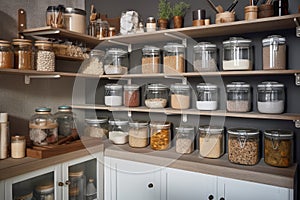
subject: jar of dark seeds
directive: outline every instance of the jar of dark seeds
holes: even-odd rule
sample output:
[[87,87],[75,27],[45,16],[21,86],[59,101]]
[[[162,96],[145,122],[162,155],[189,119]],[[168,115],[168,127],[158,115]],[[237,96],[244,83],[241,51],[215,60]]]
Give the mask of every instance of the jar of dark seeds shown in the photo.
[[37,71],[55,71],[55,55],[53,49],[52,42],[46,41],[36,41],[35,44],[36,49],[35,58],[35,67]]

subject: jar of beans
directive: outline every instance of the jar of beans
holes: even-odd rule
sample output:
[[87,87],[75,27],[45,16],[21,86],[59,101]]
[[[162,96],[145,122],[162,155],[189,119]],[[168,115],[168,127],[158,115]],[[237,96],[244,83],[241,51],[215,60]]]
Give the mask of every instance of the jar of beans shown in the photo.
[[250,111],[251,107],[251,92],[250,85],[244,82],[233,82],[231,83],[226,85],[227,99],[226,106],[227,104],[227,111],[232,112],[246,112]]
[[35,44],[36,49],[35,56],[35,67],[37,71],[55,71],[55,55],[53,49],[52,42],[46,41],[36,41]]
[[164,46],[164,57],[163,61],[164,67],[164,73],[168,74],[181,73],[185,72],[185,46],[181,44],[175,43],[169,43]]
[[0,40],[0,68],[13,68],[14,66],[14,56],[13,51],[11,45],[12,44],[8,41]]
[[14,49],[14,64],[16,69],[27,70],[32,70],[33,68],[34,59],[33,55],[32,46],[32,42],[31,40],[23,39],[13,39],[13,42],[12,42]]
[[175,149],[177,153],[184,154],[189,154],[193,152],[194,150],[194,145],[195,131],[194,127],[188,126],[181,126],[176,128],[176,138]]
[[152,46],[145,46],[142,50],[143,55],[142,58],[142,73],[144,74],[148,74],[159,73],[160,71],[160,49],[156,47]]
[[124,91],[123,94],[124,94],[123,98],[124,106],[131,107],[136,107],[140,105],[140,95],[139,86],[134,84],[130,85],[124,85],[123,87]]
[[150,125],[150,147],[154,150],[165,150],[171,147],[171,126],[170,122],[151,122]]

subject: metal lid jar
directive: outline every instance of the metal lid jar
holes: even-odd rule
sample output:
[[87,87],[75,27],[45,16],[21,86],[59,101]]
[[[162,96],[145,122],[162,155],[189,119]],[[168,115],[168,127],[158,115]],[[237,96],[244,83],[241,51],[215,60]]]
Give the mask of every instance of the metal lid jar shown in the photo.
[[106,117],[101,117],[103,118],[91,119],[85,119],[85,124],[84,135],[92,137],[100,138],[105,139],[103,138],[108,138],[108,118]]
[[154,17],[148,17],[147,19],[146,26],[146,30],[147,32],[151,32],[156,31],[156,21]]
[[35,67],[37,71],[55,71],[55,54],[53,50],[52,42],[46,41],[36,41],[35,44],[36,49],[35,56]]
[[140,95],[139,86],[135,84],[130,84],[132,85],[124,85],[123,87],[124,91],[123,94],[123,98],[124,106],[132,107],[136,107],[140,105]]
[[33,68],[34,61],[32,49],[32,42],[31,40],[21,39],[13,39],[13,42],[12,42],[14,49],[14,64],[16,69],[28,70],[32,70]]
[[166,107],[168,100],[168,87],[162,84],[149,84],[148,86],[147,84],[146,92],[145,105],[149,108],[162,108]]
[[160,71],[160,49],[156,47],[152,46],[144,46],[144,48],[142,50],[143,55],[142,56],[142,73],[144,74],[148,74],[159,73]]
[[46,24],[47,26],[51,26],[55,28],[64,28],[64,19],[65,7],[61,5],[57,6],[48,6],[46,12]]
[[105,87],[105,105],[108,106],[121,106],[122,104],[122,98],[123,94],[122,89],[122,85],[114,84],[106,84]]
[[75,129],[75,119],[74,114],[72,111],[72,110],[71,106],[64,105],[58,107],[58,112],[55,113],[54,117],[55,117],[58,124],[58,134],[62,136],[68,136],[72,134],[73,129]]
[[129,123],[129,146],[136,148],[146,147],[149,143],[149,129],[148,122],[142,121],[135,121]]
[[103,65],[103,61],[105,54],[105,52],[101,50],[95,49],[93,49],[90,53],[90,57],[83,62],[83,66],[80,68],[81,72],[81,73],[88,74],[99,75],[103,75],[104,73]]
[[194,49],[194,60],[193,58],[194,69],[195,71],[204,72],[210,72],[217,71],[217,48],[216,44],[213,44],[209,42],[201,42],[199,43],[193,47]]
[[224,153],[225,149],[225,142],[224,129],[223,127],[215,126],[200,126],[199,129],[199,154],[201,157],[212,158],[217,158],[221,157]]
[[188,109],[190,106],[190,89],[189,85],[180,83],[175,83],[170,86],[171,94],[171,107],[175,109]]
[[216,110],[218,106],[218,89],[217,85],[212,84],[208,83],[199,83],[197,86],[197,99],[196,106],[198,110]]
[[128,142],[128,126],[129,122],[127,120],[115,119],[113,120],[109,120],[109,140],[115,144],[124,144]]
[[77,32],[83,34],[85,34],[86,30],[86,11],[78,8],[74,8],[68,7],[66,9],[65,7],[64,20],[64,24],[66,29],[72,31]]
[[171,126],[170,122],[151,122],[150,125],[150,145],[151,149],[156,150],[166,150],[171,147]]
[[164,48],[163,57],[164,55],[163,64],[163,72],[168,74],[181,73],[185,72],[185,46],[181,44],[175,43],[168,43],[162,48]]
[[9,41],[0,40],[0,68],[14,68],[14,55],[11,44]]
[[184,154],[189,154],[193,152],[194,150],[195,129],[195,128],[191,126],[181,126],[176,128],[176,134],[175,139],[176,141],[175,146],[175,150],[177,153]]
[[41,185],[36,186],[34,190],[34,198],[37,199],[42,199],[53,200],[55,199],[54,192],[54,185],[52,182],[51,184],[47,184]]
[[242,38],[240,37],[232,37],[228,40],[223,42],[223,70],[252,70],[253,66],[252,65],[252,53],[251,40]]
[[257,108],[260,113],[279,114],[284,112],[285,102],[285,96],[284,85],[280,83],[276,82],[263,82],[257,85]]
[[232,112],[246,112],[250,111],[251,107],[251,90],[250,85],[244,82],[233,82],[231,83],[226,85],[226,90],[227,98],[226,105],[227,111]]
[[104,70],[106,74],[126,74],[128,71],[128,52],[122,49],[116,48],[112,48],[108,50],[107,49],[104,61]]

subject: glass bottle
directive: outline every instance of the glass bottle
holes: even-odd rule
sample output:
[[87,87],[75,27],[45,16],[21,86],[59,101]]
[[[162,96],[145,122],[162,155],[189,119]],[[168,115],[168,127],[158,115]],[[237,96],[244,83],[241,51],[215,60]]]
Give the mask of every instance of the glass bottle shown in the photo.
[[167,43],[164,47],[164,59],[163,61],[164,73],[171,74],[177,73],[181,73],[185,72],[185,46],[181,44],[175,43]]
[[216,45],[209,42],[201,42],[194,46],[194,69],[195,71],[204,72],[210,72],[217,71],[217,47]]
[[174,109],[188,109],[190,106],[190,89],[189,85],[185,84],[177,83],[170,85],[171,95],[171,107]]
[[151,122],[150,125],[150,145],[151,149],[156,150],[166,150],[171,147],[171,126],[170,122]]
[[181,126],[176,128],[176,140],[175,149],[177,153],[182,154],[189,154],[193,152],[194,151],[194,147],[195,131],[194,127],[188,126]]
[[196,106],[198,110],[216,110],[218,106],[218,89],[217,85],[215,85],[208,83],[199,83],[197,86],[197,99]]
[[9,41],[0,40],[0,68],[14,68],[14,54],[12,49],[11,44]]
[[160,71],[160,49],[156,47],[152,46],[144,46],[144,48],[142,50],[143,55],[142,56],[142,73],[144,74],[148,74],[159,73]]
[[149,136],[148,132],[149,132],[148,126],[148,122],[142,121],[135,121],[129,123],[129,144],[131,147],[138,148],[145,147],[148,145],[149,141]]
[[104,118],[90,119],[85,119],[85,124],[84,135],[92,137],[101,138],[108,138],[108,118],[106,117],[102,117]]
[[110,48],[106,53],[104,61],[104,70],[106,74],[126,74],[128,71],[128,52],[124,50],[116,48]]
[[250,85],[244,82],[233,82],[231,83],[226,85],[227,99],[226,103],[227,111],[232,112],[246,112],[250,111],[251,107],[251,92]]
[[62,136],[68,136],[72,134],[73,129],[76,129],[75,124],[75,119],[74,114],[72,111],[72,110],[71,106],[64,105],[58,107],[58,112],[56,112],[54,116],[56,119],[58,126],[58,134]]
[[92,200],[97,199],[97,189],[94,183],[94,179],[93,178],[89,178],[86,188],[86,191],[85,200]]
[[13,39],[13,42],[12,42],[14,49],[14,64],[16,69],[28,70],[32,70],[33,68],[34,61],[32,49],[32,42],[31,40],[21,39]]
[[122,95],[123,97],[122,89],[122,85],[114,84],[106,84],[105,87],[105,105],[108,106],[121,106],[123,102],[122,101]]
[[201,157],[212,158],[217,158],[221,157],[224,153],[225,149],[225,142],[224,129],[223,127],[213,126],[200,126],[199,129],[199,154]]
[[149,108],[162,108],[166,107],[168,100],[168,87],[162,84],[149,84],[148,86],[147,84],[146,92],[145,105]]

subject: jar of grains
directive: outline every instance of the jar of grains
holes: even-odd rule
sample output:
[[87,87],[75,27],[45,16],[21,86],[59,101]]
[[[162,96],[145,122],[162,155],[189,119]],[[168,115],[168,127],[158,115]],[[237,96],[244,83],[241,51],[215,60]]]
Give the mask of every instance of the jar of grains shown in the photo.
[[251,107],[251,90],[250,85],[244,82],[233,82],[231,83],[226,85],[227,100],[226,103],[227,111],[232,112],[246,112],[250,111]]
[[213,126],[200,126],[199,129],[199,153],[201,157],[210,158],[217,158],[221,157],[224,153],[225,147],[225,142],[224,129],[223,127]]
[[9,41],[0,40],[0,68],[14,68],[14,55],[11,44]]
[[110,48],[106,53],[104,60],[104,70],[106,74],[126,74],[128,70],[128,54],[126,50],[115,48]]
[[151,122],[150,125],[150,147],[154,150],[165,150],[171,147],[171,126],[170,122]]
[[213,44],[209,42],[201,42],[194,46],[194,69],[195,71],[204,72],[210,72],[217,71],[217,48],[216,44]]
[[104,117],[100,118],[94,119],[85,119],[85,124],[84,135],[92,137],[100,138],[105,139],[103,138],[108,138],[108,118]]
[[284,130],[265,130],[264,135],[264,160],[267,164],[278,167],[289,167],[293,162],[293,133],[292,131]]
[[144,46],[144,47],[142,50],[143,55],[142,58],[142,73],[145,74],[159,73],[160,71],[160,49],[156,47],[152,46]]
[[54,184],[52,183],[48,184],[45,184],[36,186],[34,192],[34,199],[40,199],[49,200],[53,200],[55,199],[54,194]]
[[106,84],[105,87],[105,105],[108,106],[121,106],[122,104],[122,95],[123,97],[122,89],[122,85],[114,84]]
[[208,83],[199,83],[197,86],[197,100],[196,105],[197,109],[202,110],[216,110],[218,106],[218,89],[217,85],[215,85]]
[[163,63],[164,68],[163,72],[167,74],[181,73],[185,72],[185,46],[181,44],[175,43],[169,43],[164,46],[164,58]]
[[104,71],[103,66],[103,59],[105,54],[104,51],[96,49],[95,49],[90,52],[90,58],[85,60],[84,63],[80,69],[81,73],[85,74],[102,75],[103,75]]
[[58,130],[58,125],[55,118],[54,117],[51,113],[51,108],[42,107],[35,110],[35,114],[31,117],[29,124],[30,132],[30,138],[33,142],[34,145],[41,146],[56,143],[58,139],[58,133],[57,128]]
[[124,106],[132,107],[136,107],[140,105],[140,95],[139,86],[134,84],[130,85],[125,85],[123,86],[124,90],[123,94]]
[[260,113],[279,114],[283,112],[284,110],[285,100],[285,96],[284,85],[280,83],[276,82],[263,82],[260,84],[258,84],[257,93],[257,108]]
[[145,147],[148,145],[149,141],[148,136],[149,138],[148,129],[148,122],[142,121],[136,121],[129,123],[129,145],[136,148]]
[[189,85],[180,83],[175,83],[170,86],[171,93],[171,107],[175,109],[188,109],[190,106],[190,89]]
[[193,152],[194,150],[194,145],[195,131],[194,127],[188,126],[181,126],[176,128],[176,140],[175,149],[177,153],[184,154],[189,154]]
[[25,157],[26,145],[26,140],[25,136],[12,136],[11,139],[11,157],[14,158],[23,158]]
[[35,44],[36,49],[35,56],[35,67],[37,71],[55,71],[55,56],[52,45],[52,42],[46,41],[36,41]]
[[262,40],[263,46],[263,69],[266,70],[282,70],[286,69],[286,39],[283,37],[279,35],[272,35]]
[[58,134],[62,136],[68,136],[72,134],[72,132],[75,128],[75,119],[74,114],[72,111],[72,110],[71,106],[64,105],[58,107],[58,112],[54,115],[58,124]]
[[33,68],[33,62],[34,64],[33,57],[32,46],[32,42],[31,40],[21,39],[13,39],[13,42],[12,42],[14,49],[14,65],[16,69],[28,70],[32,70]]
[[130,123],[126,120],[115,119],[113,120],[109,120],[109,140],[115,144],[124,144],[128,142],[128,123]]
[[84,174],[84,171],[80,169],[78,169],[69,172],[69,182],[70,180],[69,189],[69,195],[70,199],[78,200],[80,199],[84,199],[85,195],[86,187],[86,178]]
[[230,162],[245,165],[254,165],[258,162],[260,157],[259,144],[259,132],[257,129],[239,128],[235,128],[231,129],[228,129],[228,158]]
[[148,108],[162,108],[166,107],[168,99],[168,87],[162,84],[149,84],[146,89],[146,93],[145,104]]

